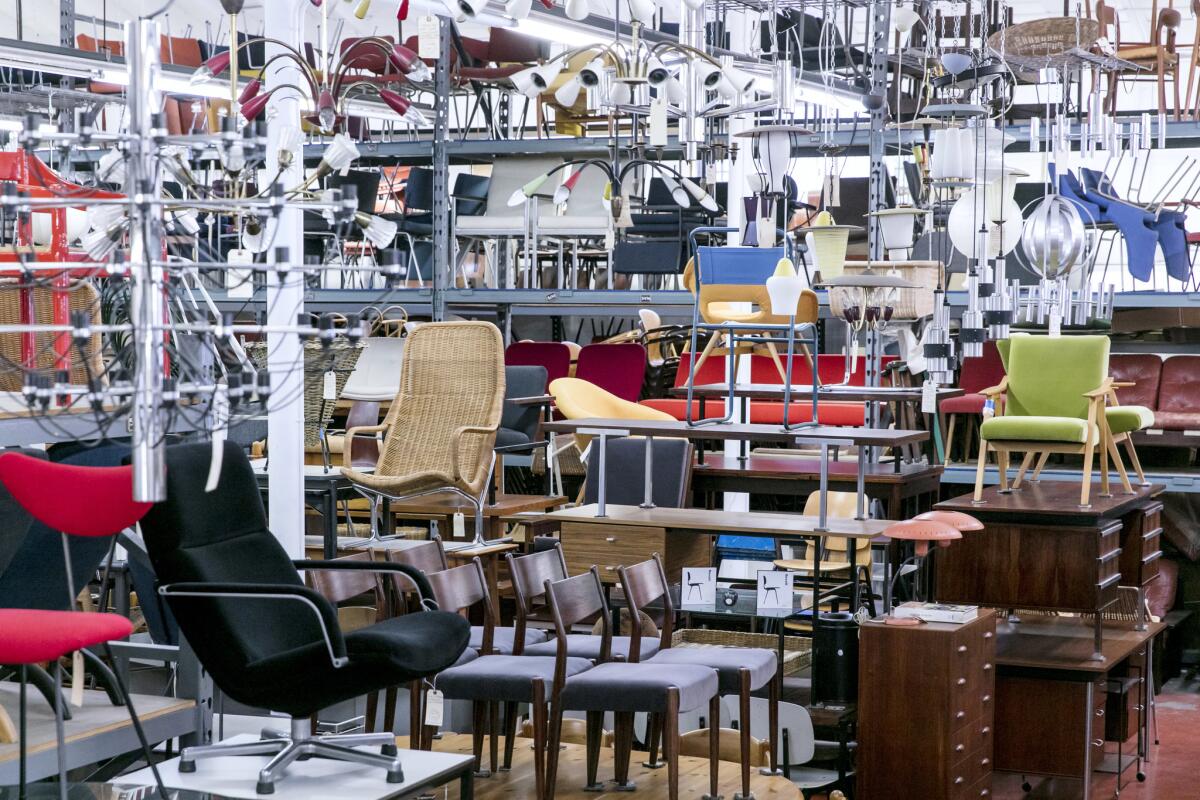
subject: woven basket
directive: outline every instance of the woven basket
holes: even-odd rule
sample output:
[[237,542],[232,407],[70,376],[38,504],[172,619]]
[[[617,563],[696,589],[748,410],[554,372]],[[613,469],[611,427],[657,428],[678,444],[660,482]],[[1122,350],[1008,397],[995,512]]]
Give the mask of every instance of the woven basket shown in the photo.
[[[777,652],[780,638],[774,634],[690,628],[675,630],[672,635],[672,648],[723,647],[756,648]],[[793,636],[784,636],[784,653],[783,676],[795,675],[812,664],[812,644],[810,639]]]
[[[873,273],[884,275],[894,273],[899,277],[916,285],[916,289],[899,289],[894,307],[893,320],[912,320],[921,319],[932,314],[934,310],[934,291],[939,285],[943,266],[940,261],[877,261],[873,262],[846,262],[844,275],[861,275],[869,264]],[[836,318],[842,318],[842,305],[837,292],[830,292],[831,311]]]
[[[306,449],[320,447],[318,431],[323,426],[328,426],[332,419],[337,400],[324,400],[324,374],[331,371],[335,374],[335,398],[340,396],[345,384],[355,367],[362,349],[360,345],[352,345],[347,340],[339,338],[327,347],[318,342],[312,341],[304,343],[304,444]],[[248,357],[254,362],[256,369],[263,370],[267,369],[268,350],[266,341],[244,343],[244,348]]]
[[[56,360],[54,347],[55,333],[37,333],[35,337],[35,360],[33,364],[22,364],[22,334],[0,334],[0,391],[21,392],[24,382],[24,375],[18,365],[42,371],[53,370]],[[91,337],[81,360],[79,348],[72,344],[69,357],[71,383],[86,384],[88,377],[84,359],[96,376],[103,372],[103,339],[97,332]],[[89,283],[82,283],[65,291],[71,312],[86,311],[94,325],[102,322],[99,292]],[[0,288],[0,324],[21,324],[21,293],[15,284],[1,283]],[[53,323],[53,289],[37,287],[32,290],[36,323],[46,325]]]

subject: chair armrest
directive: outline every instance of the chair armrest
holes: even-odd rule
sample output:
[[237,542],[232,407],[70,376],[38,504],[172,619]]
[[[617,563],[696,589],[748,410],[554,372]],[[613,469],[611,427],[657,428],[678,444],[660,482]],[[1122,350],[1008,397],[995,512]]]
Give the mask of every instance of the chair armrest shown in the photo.
[[308,607],[316,617],[332,664],[336,669],[344,666],[349,662],[335,609],[324,597],[314,590],[301,585],[283,584],[218,583],[203,582],[182,582],[159,586],[158,593],[167,598],[186,598],[269,599],[296,602]]
[[1006,392],[1007,390],[1007,376],[998,385],[982,389],[979,393],[985,396],[993,398]]
[[417,591],[421,605],[428,610],[438,610],[432,588],[423,572],[410,565],[401,563],[298,559],[292,561],[295,568],[303,570],[323,570],[366,571],[380,573],[402,574],[413,584]]
[[459,462],[459,452],[463,444],[463,437],[470,434],[478,434],[483,435],[496,433],[497,428],[488,426],[464,426],[455,430],[452,435],[453,442],[450,452],[452,474],[459,479],[468,480],[468,476],[463,476]]
[[1111,378],[1106,378],[1099,388],[1083,393],[1083,397],[1093,399],[1102,398],[1110,392],[1113,388],[1113,383]]
[[1135,386],[1137,382],[1129,381],[1120,381],[1122,382],[1113,381],[1110,385],[1113,389],[1120,388],[1126,388]]
[[554,395],[542,395],[516,398],[507,398],[504,402],[519,406],[543,406],[552,404],[554,400]]
[[367,434],[377,434],[381,432],[385,432],[389,429],[390,424],[386,422],[378,425],[368,426],[360,426],[349,428],[344,432],[345,442],[343,450],[343,466],[347,468],[353,468],[351,455],[353,439],[357,436]]

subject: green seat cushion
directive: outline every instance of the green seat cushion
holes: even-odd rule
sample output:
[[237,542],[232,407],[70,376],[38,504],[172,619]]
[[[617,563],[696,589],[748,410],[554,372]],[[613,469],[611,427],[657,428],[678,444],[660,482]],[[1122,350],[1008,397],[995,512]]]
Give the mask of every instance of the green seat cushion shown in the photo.
[[1153,426],[1155,419],[1153,411],[1143,406],[1130,405],[1105,408],[1106,417],[1111,433],[1118,434],[1139,431]]
[[[980,430],[982,438],[989,441],[1017,441],[1058,442],[1084,444],[1087,440],[1088,432],[1087,420],[1069,417],[1031,416],[1004,416],[989,419],[983,422]],[[1092,425],[1091,435],[1094,440],[1098,435],[1096,426]]]

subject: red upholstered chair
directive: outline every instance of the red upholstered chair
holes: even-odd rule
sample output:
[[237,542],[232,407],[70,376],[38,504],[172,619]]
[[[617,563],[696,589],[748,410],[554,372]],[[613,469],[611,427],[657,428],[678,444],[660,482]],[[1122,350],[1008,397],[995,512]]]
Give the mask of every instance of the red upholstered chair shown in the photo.
[[[92,537],[112,535],[136,523],[152,506],[132,500],[132,467],[87,467],[51,462],[16,453],[0,454],[0,480],[16,501],[36,520],[67,535]],[[25,609],[0,609],[0,663],[20,666],[20,711],[22,735],[26,727],[26,672],[28,665],[54,661],[55,697],[61,697],[61,668],[56,661],[82,648],[102,645],[109,660],[113,661],[108,642],[128,638],[134,628],[128,619],[117,614]],[[161,798],[167,798],[140,721],[120,675],[113,671],[144,754],[153,771]],[[67,798],[66,757],[61,703],[54,702],[60,798]],[[20,743],[20,795],[24,797],[26,742],[23,734]],[[66,559],[68,596],[74,582]]]
[[1164,359],[1157,404],[1151,407],[1155,409],[1155,427],[1163,430],[1178,431],[1189,431],[1200,430],[1200,356],[1188,355],[1178,355]]
[[625,400],[635,403],[640,399],[647,363],[646,349],[640,344],[631,342],[616,344],[591,344],[581,349],[577,358],[574,377],[587,381]]
[[[681,421],[687,419],[687,397],[666,397],[664,398],[650,398],[640,401],[640,404],[667,413]],[[725,372],[726,358],[711,358],[702,363],[694,381],[697,386],[701,385],[725,382]],[[681,389],[686,387],[692,361],[692,353],[685,353],[680,356],[679,364],[674,381],[674,388]],[[724,414],[724,403],[717,400],[705,403],[704,418],[721,418]],[[701,418],[698,399],[694,418]]]
[[[858,402],[820,400],[818,404],[818,420],[821,424],[840,426],[863,426],[865,421],[865,404]],[[841,383],[845,377],[845,357],[840,354],[819,354],[817,358],[818,377],[822,385]],[[783,402],[770,400],[751,400],[750,405],[750,423],[778,425],[783,424]],[[767,355],[751,355],[751,383],[781,385],[783,381],[773,359]],[[811,385],[812,377],[808,357],[795,354],[792,358],[792,385]],[[792,401],[788,417],[789,423],[806,422],[811,421],[811,402],[807,398]],[[857,387],[865,384],[865,359],[859,358],[848,382]],[[884,359],[885,364],[895,358]]]
[[[949,420],[945,443],[945,463],[949,462],[957,415],[966,415],[968,424],[973,428],[977,423],[977,418],[982,412],[986,400],[981,390],[998,385],[1006,374],[994,341],[984,343],[982,357],[963,359],[959,377],[959,385],[966,393],[961,396],[940,401],[939,414],[943,420]],[[969,456],[970,443],[975,437],[968,430],[964,455],[964,462]]]
[[556,379],[570,376],[571,352],[566,344],[559,342],[518,341],[511,344],[505,349],[505,366],[544,366],[547,371],[547,386]]

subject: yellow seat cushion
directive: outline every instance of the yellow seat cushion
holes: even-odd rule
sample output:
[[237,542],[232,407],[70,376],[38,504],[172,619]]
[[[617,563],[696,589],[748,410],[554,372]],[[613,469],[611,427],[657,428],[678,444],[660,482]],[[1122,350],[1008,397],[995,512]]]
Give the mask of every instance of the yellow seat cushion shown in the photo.
[[[982,438],[989,441],[1019,441],[1056,442],[1084,444],[1088,441],[1088,424],[1086,420],[1072,417],[1028,416],[1004,416],[985,420],[980,429]],[[1098,427],[1092,424],[1090,434],[1094,442],[1098,440]]]
[[1106,416],[1109,427],[1113,434],[1118,434],[1138,431],[1153,427],[1155,420],[1154,412],[1147,407],[1131,405],[1111,407],[1105,409]]

